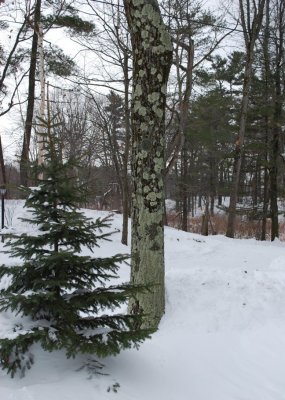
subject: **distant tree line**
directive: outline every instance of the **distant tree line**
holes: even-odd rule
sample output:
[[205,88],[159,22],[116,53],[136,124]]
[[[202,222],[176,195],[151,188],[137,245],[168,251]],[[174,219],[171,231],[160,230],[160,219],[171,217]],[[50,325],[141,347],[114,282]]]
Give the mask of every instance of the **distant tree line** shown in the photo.
[[[197,203],[204,207],[206,226],[216,203],[229,214],[227,236],[235,236],[235,215],[244,215],[262,222],[260,236],[264,240],[268,231],[267,219],[271,219],[271,240],[278,236],[279,199],[283,198],[284,153],[284,3],[280,0],[261,0],[257,5],[251,0],[237,2],[236,24],[229,28],[225,22],[230,10],[225,10],[223,15],[209,11],[198,2],[165,0],[160,3],[162,15],[172,40],[173,56],[167,96],[165,150],[165,195],[176,201],[176,208],[183,230],[189,229],[189,215]],[[46,103],[46,82],[51,81],[49,89],[51,111],[58,121],[57,132],[62,144],[63,158],[79,153],[84,157],[84,174],[91,179],[91,197],[94,204],[123,211],[124,216],[122,242],[127,244],[127,219],[130,214],[132,186],[131,181],[131,108],[132,60],[131,38],[121,2],[103,5],[85,1],[93,17],[89,21],[82,19],[75,3],[37,1],[26,1],[21,10],[23,17],[10,50],[0,42],[1,60],[0,90],[2,103],[1,114],[12,113],[20,103],[23,117],[23,143],[19,153],[20,159],[21,183],[27,185],[33,179],[26,170],[26,161],[39,156],[39,146],[35,144],[39,123],[41,95]],[[84,70],[59,49],[50,48],[45,41],[46,32],[54,28],[65,27],[75,42],[88,54],[101,59],[100,75]],[[216,50],[237,31],[241,48],[223,55]],[[62,89],[54,88],[58,79],[68,79],[69,84]],[[28,82],[27,94],[18,94],[23,80]],[[40,48],[41,31],[44,40],[43,65]],[[15,89],[11,88],[11,77],[17,77]],[[6,7],[11,15],[17,11],[3,5],[0,12]],[[45,91],[40,93],[36,89],[42,83]],[[3,23],[0,29],[7,30],[7,24]],[[41,64],[44,68],[41,79],[40,71]],[[153,65],[153,75],[158,73]],[[111,194],[118,200],[110,200]]]

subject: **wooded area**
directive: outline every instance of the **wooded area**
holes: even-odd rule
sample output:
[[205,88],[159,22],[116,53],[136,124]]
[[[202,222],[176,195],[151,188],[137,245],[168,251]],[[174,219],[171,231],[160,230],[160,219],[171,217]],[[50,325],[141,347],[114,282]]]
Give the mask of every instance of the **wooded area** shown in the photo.
[[[37,137],[42,128],[39,119],[47,116],[47,97],[56,127],[56,135],[60,139],[63,160],[75,154],[82,157],[82,168],[78,173],[78,179],[90,179],[89,206],[123,213],[122,242],[126,244],[128,235],[127,221],[131,213],[131,194],[136,194],[136,184],[131,172],[139,158],[134,149],[141,143],[138,152],[142,151],[155,162],[156,158],[164,157],[163,175],[164,193],[159,201],[163,204],[163,197],[173,200],[171,212],[167,206],[164,221],[184,230],[194,230],[206,235],[210,233],[223,233],[230,237],[246,235],[255,237],[262,240],[279,237],[280,216],[284,211],[284,52],[285,6],[282,0],[240,0],[232,3],[230,8],[209,8],[200,1],[166,0],[160,2],[153,23],[157,30],[160,17],[165,25],[162,41],[170,35],[173,51],[172,63],[166,93],[166,78],[155,63],[147,54],[156,47],[161,53],[163,44],[156,44],[154,29],[148,36],[146,28],[135,32],[131,26],[133,20],[129,13],[132,2],[79,0],[70,2],[65,0],[57,1],[25,0],[20,3],[3,2],[0,9],[1,27],[0,51],[1,61],[0,89],[1,95],[0,117],[13,119],[14,127],[2,125],[2,146],[4,136],[17,134],[17,157],[0,149],[6,165],[1,157],[2,184],[7,185],[9,196],[17,196],[15,188],[19,182],[25,186],[34,184],[28,169],[28,161],[41,158],[41,145]],[[159,96],[153,87],[150,93],[142,83],[144,78],[152,86],[152,77],[161,83],[166,100],[165,118],[166,124],[163,148],[150,130],[153,119],[139,103],[142,96],[148,96],[148,102],[153,105],[153,112],[164,120],[164,111],[155,110]],[[65,38],[64,50],[54,44],[57,34]],[[149,202],[157,202],[159,189],[154,196],[150,186]],[[147,53],[143,60],[137,60],[140,45]],[[142,165],[144,185],[151,174]],[[78,54],[85,54],[81,59],[73,56],[70,49],[75,46]],[[248,227],[248,233],[238,231],[241,223]],[[137,113],[141,126],[137,132],[135,118]],[[141,18],[147,18],[150,11],[145,7]],[[152,3],[138,1],[138,6],[147,5],[152,8]]]
[[[285,142],[284,138],[285,64],[284,48],[285,4],[282,0],[239,0],[224,8],[207,8],[201,1],[155,0],[94,1],[90,0],[26,0],[1,4],[0,77],[0,119],[9,116],[12,125],[2,124],[4,135],[16,135],[18,146],[10,165],[2,139],[0,145],[1,187],[3,196],[19,198],[18,186],[26,187],[25,207],[33,209],[34,218],[21,220],[37,225],[42,234],[9,235],[10,255],[24,259],[23,266],[0,266],[0,278],[11,275],[11,285],[1,291],[1,311],[16,310],[30,317],[35,325],[12,338],[2,338],[0,344],[5,368],[13,375],[22,362],[29,368],[33,359],[22,359],[21,354],[29,351],[32,342],[39,342],[45,350],[66,349],[68,358],[78,353],[114,354],[141,341],[157,328],[165,309],[164,226],[170,224],[185,231],[197,231],[203,235],[222,233],[230,238],[252,236],[261,240],[280,238],[280,218],[284,213],[284,180]],[[110,234],[95,235],[93,231],[109,225],[99,219],[94,224],[79,211],[80,206],[123,213],[121,244],[128,245],[128,221],[131,216],[131,271],[129,284],[105,287],[104,281],[116,278],[119,263],[126,259],[127,255],[96,259],[79,255],[83,245],[92,251],[98,240]],[[104,307],[112,311],[128,300],[128,314],[100,315]]]

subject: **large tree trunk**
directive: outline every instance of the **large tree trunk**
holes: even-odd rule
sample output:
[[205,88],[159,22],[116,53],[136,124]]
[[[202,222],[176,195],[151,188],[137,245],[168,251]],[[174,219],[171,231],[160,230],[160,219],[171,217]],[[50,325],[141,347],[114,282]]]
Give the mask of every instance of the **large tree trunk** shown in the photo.
[[28,185],[28,172],[27,168],[29,160],[30,141],[31,137],[32,126],[34,113],[35,93],[36,66],[37,59],[38,39],[38,32],[40,19],[41,15],[41,0],[37,0],[35,7],[34,20],[34,31],[33,36],[30,63],[29,79],[28,94],[28,98],[26,118],[24,130],[24,135],[22,151],[20,163],[20,179],[21,185],[26,186]]
[[132,41],[133,63],[132,131],[132,169],[133,187],[132,212],[131,283],[148,286],[149,291],[137,295],[136,306],[130,308],[143,310],[145,317],[143,327],[157,328],[165,309],[164,260],[164,229],[163,225],[164,209],[164,147],[166,91],[167,83],[172,60],[172,43],[161,17],[157,0],[125,0],[124,4]]

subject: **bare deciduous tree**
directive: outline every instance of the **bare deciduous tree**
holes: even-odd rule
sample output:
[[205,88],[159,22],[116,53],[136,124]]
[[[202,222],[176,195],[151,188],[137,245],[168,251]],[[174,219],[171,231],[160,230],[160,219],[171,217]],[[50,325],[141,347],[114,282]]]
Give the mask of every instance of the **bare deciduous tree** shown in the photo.
[[257,2],[254,0],[239,0],[240,19],[243,31],[246,54],[246,59],[244,73],[243,90],[241,102],[239,129],[238,136],[235,143],[235,152],[232,179],[232,185],[230,197],[229,211],[226,237],[234,237],[235,231],[235,227],[236,209],[241,170],[244,143],[246,126],[246,122],[248,109],[252,75],[252,68],[254,56],[254,50],[257,38],[260,31],[264,12],[265,0],[260,0]]

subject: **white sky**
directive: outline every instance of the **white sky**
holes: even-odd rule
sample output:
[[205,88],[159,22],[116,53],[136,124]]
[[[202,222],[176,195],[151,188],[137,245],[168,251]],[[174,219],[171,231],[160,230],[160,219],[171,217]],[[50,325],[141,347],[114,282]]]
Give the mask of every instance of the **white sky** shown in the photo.
[[[16,151],[16,146],[20,136],[18,130],[22,131],[22,128],[17,126],[19,122],[15,123],[15,121],[20,119],[18,110],[15,108],[11,110],[9,114],[0,118],[0,130],[3,146],[4,155],[5,159],[13,157]],[[84,56],[83,58],[82,53],[79,53],[80,47],[70,40],[63,34],[63,30],[57,29],[49,32],[46,38],[51,41],[77,60],[80,60],[80,65],[84,65],[87,72],[90,65],[94,65],[94,55],[90,56],[90,53]],[[204,2],[205,8],[209,7],[214,11],[220,10],[226,6],[226,0],[208,0]],[[221,50],[226,53],[230,50],[236,49],[237,38],[231,41],[227,40]],[[4,9],[0,7],[0,18],[4,19],[8,16],[2,13]],[[13,40],[6,37],[7,41],[10,42],[10,49],[13,43]],[[26,104],[22,105],[22,113],[25,114]],[[230,6],[233,6],[233,1],[228,0]],[[239,41],[242,35],[238,34]],[[5,0],[7,5],[9,0]],[[19,2],[15,3],[19,5]],[[228,23],[232,26],[232,23]],[[5,34],[2,31],[1,34]]]

